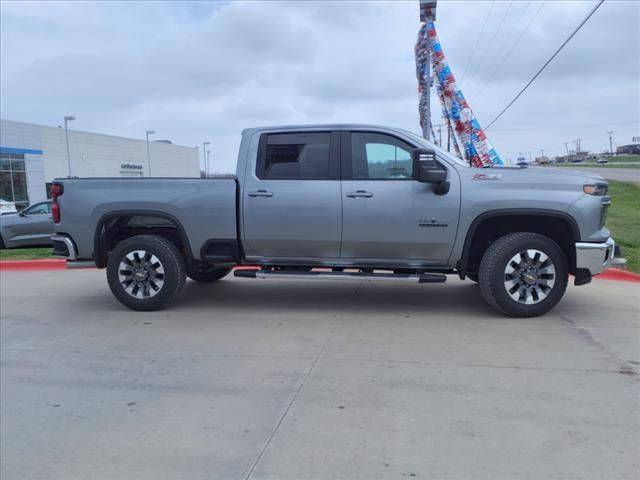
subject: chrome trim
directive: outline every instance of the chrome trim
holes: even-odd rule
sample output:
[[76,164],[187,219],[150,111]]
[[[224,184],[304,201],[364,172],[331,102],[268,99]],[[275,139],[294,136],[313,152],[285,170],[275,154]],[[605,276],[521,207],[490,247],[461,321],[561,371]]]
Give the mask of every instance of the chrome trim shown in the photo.
[[596,275],[611,267],[614,259],[615,242],[610,236],[604,243],[582,242],[575,243],[576,251],[576,267],[589,270],[592,275]]
[[68,254],[67,259],[72,261],[77,259],[77,254],[74,243],[69,237],[60,235],[51,235],[50,238],[52,241],[56,241],[63,242],[67,246]]

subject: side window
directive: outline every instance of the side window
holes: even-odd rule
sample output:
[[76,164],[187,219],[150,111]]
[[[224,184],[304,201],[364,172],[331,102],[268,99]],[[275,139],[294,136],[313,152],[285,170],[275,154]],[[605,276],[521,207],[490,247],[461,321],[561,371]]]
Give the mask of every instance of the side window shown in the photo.
[[411,156],[412,146],[394,137],[388,135],[375,133],[353,132],[351,138],[352,179],[387,179],[391,180],[412,178],[412,163]]
[[30,214],[47,214],[51,212],[50,208],[50,204],[47,202],[42,203],[36,204],[26,210],[25,213]]
[[265,138],[261,139],[261,149],[257,169],[257,176],[262,179],[330,179],[330,142],[331,134],[327,133],[301,133],[279,134],[267,134]]

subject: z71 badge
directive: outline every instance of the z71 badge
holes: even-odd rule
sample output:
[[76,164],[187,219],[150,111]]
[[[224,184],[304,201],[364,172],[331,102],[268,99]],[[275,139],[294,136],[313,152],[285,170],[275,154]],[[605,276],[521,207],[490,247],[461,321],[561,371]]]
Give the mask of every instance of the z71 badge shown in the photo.
[[502,176],[502,174],[491,174],[481,173],[477,173],[473,175],[472,179],[475,180],[500,180]]

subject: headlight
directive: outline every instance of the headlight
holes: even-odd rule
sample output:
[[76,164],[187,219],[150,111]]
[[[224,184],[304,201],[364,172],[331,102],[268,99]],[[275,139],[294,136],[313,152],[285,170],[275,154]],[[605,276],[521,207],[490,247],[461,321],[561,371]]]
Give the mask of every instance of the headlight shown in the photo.
[[598,196],[602,196],[606,195],[608,190],[608,186],[604,184],[597,184],[595,185],[584,185],[583,187],[583,191],[588,194]]

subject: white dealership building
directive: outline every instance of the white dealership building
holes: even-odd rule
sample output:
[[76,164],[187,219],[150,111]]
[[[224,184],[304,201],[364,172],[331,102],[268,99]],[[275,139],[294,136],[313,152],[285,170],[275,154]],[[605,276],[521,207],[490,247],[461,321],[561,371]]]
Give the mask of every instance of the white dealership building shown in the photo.
[[22,207],[47,199],[52,179],[71,176],[88,177],[200,177],[198,148],[174,145],[165,140],[150,141],[147,148],[146,139],[135,139],[68,129],[70,167],[68,160],[64,128],[43,126],[34,124],[5,120],[0,120],[0,198]]

